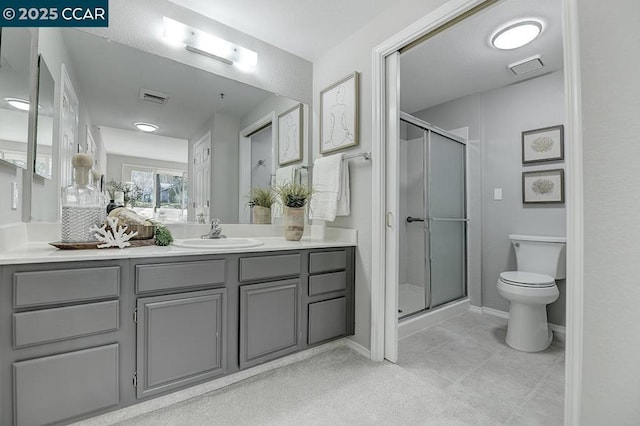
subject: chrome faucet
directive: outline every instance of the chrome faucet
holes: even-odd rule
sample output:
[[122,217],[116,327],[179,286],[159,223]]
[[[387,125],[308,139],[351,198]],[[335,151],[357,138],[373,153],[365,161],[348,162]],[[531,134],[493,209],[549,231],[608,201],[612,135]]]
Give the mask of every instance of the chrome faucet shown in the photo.
[[226,236],[221,234],[222,230],[222,227],[220,226],[220,222],[218,218],[214,218],[211,222],[211,228],[208,234],[201,235],[202,240],[203,239],[217,239],[226,238]]

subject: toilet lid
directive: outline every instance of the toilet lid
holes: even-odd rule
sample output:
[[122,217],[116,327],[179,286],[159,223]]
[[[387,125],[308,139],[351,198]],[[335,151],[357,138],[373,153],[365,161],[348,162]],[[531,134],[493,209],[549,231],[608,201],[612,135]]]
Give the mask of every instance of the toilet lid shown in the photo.
[[549,287],[555,285],[555,281],[550,275],[519,271],[509,271],[500,273],[500,279],[505,283],[519,286],[532,287]]

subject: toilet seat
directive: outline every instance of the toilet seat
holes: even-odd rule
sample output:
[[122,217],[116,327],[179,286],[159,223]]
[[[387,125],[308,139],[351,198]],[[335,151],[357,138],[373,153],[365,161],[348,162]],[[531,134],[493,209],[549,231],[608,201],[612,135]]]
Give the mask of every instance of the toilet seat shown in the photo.
[[550,275],[529,272],[517,271],[508,271],[500,273],[500,281],[506,284],[520,287],[541,288],[552,287],[556,285],[555,281]]

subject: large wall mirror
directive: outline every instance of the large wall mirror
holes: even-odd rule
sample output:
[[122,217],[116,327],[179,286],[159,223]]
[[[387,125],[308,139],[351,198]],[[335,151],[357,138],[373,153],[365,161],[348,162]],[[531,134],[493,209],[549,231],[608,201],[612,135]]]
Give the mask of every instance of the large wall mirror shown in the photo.
[[53,161],[53,128],[54,106],[54,97],[55,83],[44,58],[40,55],[38,70],[38,105],[36,135],[36,148],[34,172],[37,175],[47,179],[52,179]]
[[8,162],[25,169],[27,165],[28,114],[29,109],[30,85],[31,34],[28,28],[0,28],[0,161]]
[[[169,221],[197,221],[218,217],[224,223],[236,223],[249,217],[240,182],[259,175],[261,184],[272,183],[277,169],[277,123],[279,115],[297,105],[296,101],[165,58],[152,54],[75,29],[46,28],[40,30],[39,50],[55,76],[63,64],[67,75],[56,79],[56,96],[60,111],[53,116],[60,117],[53,140],[93,154],[95,158],[96,180],[103,175],[105,182],[134,183],[142,190],[134,208],[146,215]],[[268,137],[264,133],[254,136],[241,133],[268,115],[275,117]],[[78,99],[71,119],[65,107],[66,91]],[[304,158],[308,158],[308,109],[304,108]],[[59,168],[54,163],[54,174],[65,175],[67,164],[62,157]],[[63,158],[66,151],[73,150],[60,149]],[[256,145],[247,149],[242,144]],[[303,165],[301,160],[294,168]]]

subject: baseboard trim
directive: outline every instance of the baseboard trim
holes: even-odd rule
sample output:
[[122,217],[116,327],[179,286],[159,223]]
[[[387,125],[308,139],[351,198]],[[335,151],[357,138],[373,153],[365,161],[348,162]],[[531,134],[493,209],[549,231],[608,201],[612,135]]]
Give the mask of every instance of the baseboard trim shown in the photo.
[[370,350],[361,345],[350,338],[346,338],[345,340],[344,338],[345,344],[345,345],[353,350],[357,353],[368,359],[371,359],[371,354]]
[[265,372],[293,364],[334,349],[346,346],[351,348],[358,353],[370,359],[370,353],[366,348],[347,338],[343,338],[304,351],[244,370],[185,389],[147,401],[74,423],[71,426],[103,426],[112,425],[188,400],[242,381]]
[[[510,318],[509,317],[509,313],[491,308],[483,307],[471,306],[471,311],[484,314],[487,314],[506,319]],[[564,342],[566,338],[566,327],[551,323],[549,323],[549,328],[559,340]]]

